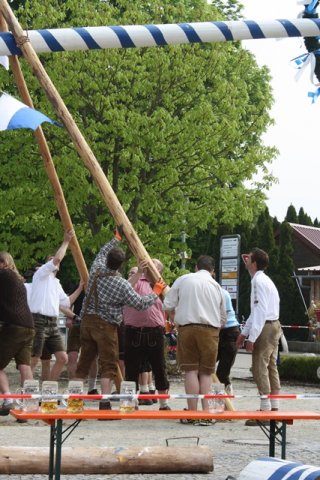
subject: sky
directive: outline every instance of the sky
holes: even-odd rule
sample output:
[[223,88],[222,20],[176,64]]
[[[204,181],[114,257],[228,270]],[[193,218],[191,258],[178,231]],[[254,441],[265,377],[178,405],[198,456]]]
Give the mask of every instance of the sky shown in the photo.
[[[313,221],[316,218],[320,219],[320,203],[318,199],[318,193],[320,189],[320,143],[319,139],[320,113],[320,96],[314,105],[308,95],[309,90],[313,92],[318,88],[310,81],[311,68],[306,68],[300,80],[295,79],[297,71],[290,62],[294,58],[306,52],[302,38],[285,38],[283,39],[264,39],[243,41],[242,45],[249,49],[255,56],[258,64],[268,66],[272,77],[272,86],[275,103],[270,113],[276,124],[269,128],[263,138],[264,144],[275,146],[279,151],[279,155],[268,167],[273,175],[278,178],[278,182],[267,193],[268,198],[267,205],[271,216],[275,216],[282,222],[291,203],[298,212],[301,206]],[[304,7],[297,4],[297,0],[242,0],[245,18],[249,20],[267,20],[284,19],[291,20],[296,19]],[[320,17],[320,6],[318,10]]]

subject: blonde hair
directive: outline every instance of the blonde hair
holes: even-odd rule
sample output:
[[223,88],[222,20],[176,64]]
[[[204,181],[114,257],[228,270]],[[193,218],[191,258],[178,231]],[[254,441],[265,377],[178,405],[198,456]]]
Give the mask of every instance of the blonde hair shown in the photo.
[[20,274],[14,262],[13,258],[10,253],[9,253],[5,251],[1,251],[0,254],[0,264],[3,264],[3,266],[0,265],[0,268],[8,269],[14,271],[21,279],[23,278]]

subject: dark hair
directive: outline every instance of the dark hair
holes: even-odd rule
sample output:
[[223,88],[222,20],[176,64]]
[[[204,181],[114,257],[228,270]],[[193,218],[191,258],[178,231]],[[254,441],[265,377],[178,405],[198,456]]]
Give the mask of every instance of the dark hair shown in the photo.
[[125,259],[125,255],[124,251],[119,248],[112,248],[107,255],[107,257],[106,264],[109,269],[114,270],[118,270],[121,266]]
[[251,262],[256,262],[257,268],[257,270],[264,270],[268,267],[269,263],[269,257],[267,253],[263,250],[259,248],[256,247],[251,250]]
[[213,257],[205,255],[202,255],[198,258],[197,263],[197,269],[200,270],[208,270],[206,271],[212,272],[214,269],[214,261]]

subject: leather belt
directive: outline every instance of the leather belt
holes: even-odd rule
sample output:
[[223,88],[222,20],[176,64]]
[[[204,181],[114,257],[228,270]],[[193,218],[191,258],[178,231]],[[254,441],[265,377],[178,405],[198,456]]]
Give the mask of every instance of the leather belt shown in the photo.
[[215,329],[219,329],[220,328],[212,325],[204,324],[193,323],[189,323],[191,324],[179,325],[180,328],[189,327],[189,326],[192,327],[196,326],[197,327],[211,328]]

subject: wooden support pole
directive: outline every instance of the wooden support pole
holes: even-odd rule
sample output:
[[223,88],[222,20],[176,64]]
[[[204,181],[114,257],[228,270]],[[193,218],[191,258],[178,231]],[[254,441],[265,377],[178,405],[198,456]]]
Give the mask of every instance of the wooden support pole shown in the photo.
[[[176,446],[173,448],[169,447],[150,446],[146,447],[108,448],[63,447],[61,473],[70,475],[79,474],[92,474],[101,475],[106,474],[163,473],[207,473],[213,471],[213,452],[208,446],[180,447]],[[49,449],[44,447],[0,447],[0,474],[48,474],[48,467]]]
[[[230,399],[226,398],[225,401],[225,406],[226,410],[231,411],[235,411],[235,409]],[[212,379],[213,383],[221,383],[218,378],[216,374],[212,374]]]
[[[63,192],[50,152],[46,139],[41,126],[39,126],[34,133],[36,139],[41,153],[46,171],[53,190],[55,200],[57,207],[65,231],[72,229],[73,227]],[[22,99],[25,104],[33,108],[33,103],[26,84],[20,65],[18,58],[15,56],[10,56],[10,65],[19,91]],[[70,247],[79,275],[85,284],[86,286],[88,278],[88,271],[81,250],[80,246],[76,237],[74,237],[70,243]],[[0,16],[0,29],[3,31],[7,31],[7,26],[1,14]]]
[[7,23],[15,38],[17,46],[20,48],[25,58],[30,65],[34,74],[37,78],[58,115],[68,132],[78,153],[91,173],[94,180],[99,189],[106,204],[115,221],[116,225],[121,225],[123,229],[123,233],[132,252],[138,261],[146,260],[148,270],[153,281],[159,280],[159,273],[139,238],[115,194],[100,165],[79,129],[39,59],[26,34],[23,30],[6,0],[0,0],[0,9]]

